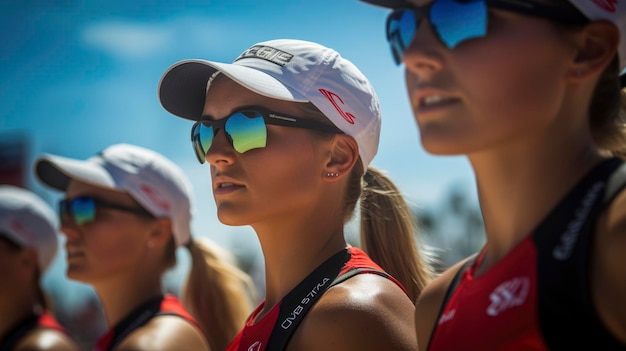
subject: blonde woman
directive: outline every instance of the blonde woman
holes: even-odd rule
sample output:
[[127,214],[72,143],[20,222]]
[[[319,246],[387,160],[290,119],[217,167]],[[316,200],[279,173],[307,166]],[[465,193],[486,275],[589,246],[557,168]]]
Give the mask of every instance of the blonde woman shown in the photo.
[[527,0],[523,1],[483,0],[468,1],[452,0],[364,0],[375,4],[392,8],[385,27],[395,62],[404,65],[407,91],[424,148],[435,155],[466,155],[474,171],[486,231],[485,244],[479,253],[452,266],[424,290],[416,306],[417,336],[422,350],[626,350],[626,164],[626,115],[624,109],[623,73],[626,66],[626,2],[614,0]]
[[23,350],[43,351],[45,350],[78,351],[78,346],[66,330],[55,318],[49,306],[46,294],[40,282],[42,276],[49,267],[57,252],[58,239],[57,224],[53,211],[48,204],[29,190],[10,185],[0,185],[0,351]]
[[[370,164],[377,151],[380,129],[380,111],[377,97],[370,83],[354,65],[334,50],[317,43],[299,40],[281,39],[254,44],[231,64],[197,60],[182,61],[169,68],[161,79],[159,92],[162,105],[174,115],[196,121],[192,128],[192,142],[200,163],[208,163],[219,220],[228,225],[250,225],[256,231],[265,259],[265,300],[258,306],[227,350],[415,350],[416,344],[413,328],[413,303],[432,275],[428,260],[422,254],[413,219],[404,200],[388,178]],[[358,203],[360,208],[363,251],[346,243],[343,227],[351,217]]]
[[[52,155],[44,155],[37,160],[35,167],[37,175],[45,185],[65,193],[65,198],[60,202],[61,230],[66,237],[67,273],[68,278],[90,284],[94,288],[101,301],[109,329],[97,342],[95,350],[222,350],[241,326],[250,311],[250,278],[233,265],[227,263],[213,245],[192,237],[190,225],[192,217],[190,197],[191,186],[186,176],[180,168],[162,155],[146,148],[128,144],[115,144],[87,160],[78,160]],[[174,295],[162,293],[161,278],[165,271],[176,264],[175,249],[182,245],[190,251],[192,265],[183,295],[184,306]]]

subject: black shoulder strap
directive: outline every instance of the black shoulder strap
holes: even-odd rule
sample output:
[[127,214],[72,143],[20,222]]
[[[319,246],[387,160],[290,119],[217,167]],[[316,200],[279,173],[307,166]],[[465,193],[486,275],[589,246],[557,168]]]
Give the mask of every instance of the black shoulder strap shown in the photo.
[[466,260],[457,271],[447,290],[441,305],[441,308],[438,317],[439,318],[452,294],[458,286],[462,277],[463,272],[465,272],[475,261],[477,257],[478,253],[474,253],[466,259]]
[[327,289],[330,288],[331,284],[339,274],[345,263],[349,261],[351,256],[348,250],[344,249],[331,257],[319,266],[284,297],[281,303],[278,318],[268,341],[266,350],[285,350],[290,339],[305,315]]
[[21,339],[23,337],[29,332],[37,326],[39,316],[32,314],[20,322],[12,329],[8,332],[4,340],[0,340],[0,351],[10,351],[14,349],[14,348]]
[[373,268],[353,268],[347,272],[337,277],[329,286],[332,287],[341,283],[357,275],[366,273],[379,275],[385,278],[389,278],[391,276],[387,273]]
[[114,327],[114,331],[112,340],[107,350],[114,350],[117,345],[136,329],[142,326],[159,313],[162,300],[163,300],[163,296],[159,296],[149,300],[138,307]]

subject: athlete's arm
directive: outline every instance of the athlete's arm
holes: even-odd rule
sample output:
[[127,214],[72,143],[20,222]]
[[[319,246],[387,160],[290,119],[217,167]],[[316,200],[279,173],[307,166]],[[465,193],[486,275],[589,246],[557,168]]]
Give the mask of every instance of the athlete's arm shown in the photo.
[[27,350],[31,351],[35,350],[40,351],[79,351],[78,345],[67,335],[57,330],[45,328],[37,328],[26,335],[16,346],[14,350],[16,351]]
[[420,351],[426,351],[433,330],[437,322],[444,298],[450,284],[457,272],[469,257],[464,259],[447,269],[426,286],[417,301],[415,311],[415,331],[417,338]]
[[166,315],[162,315],[152,319],[144,326],[135,330],[127,338],[126,337],[114,351],[178,351],[182,350],[209,351],[210,349],[206,340],[201,331],[184,319],[178,316]]
[[620,340],[626,344],[626,304],[624,300],[626,293],[626,188],[613,201],[611,205],[605,212],[598,222],[596,229],[595,243],[590,277],[591,281],[593,301],[600,317],[608,329]]
[[329,289],[311,309],[298,328],[288,345],[288,350],[297,350],[302,351],[317,350],[356,350],[360,351],[371,350],[415,350],[417,345],[414,333],[413,315],[414,305],[405,293],[394,283],[388,279],[374,274],[361,274]]

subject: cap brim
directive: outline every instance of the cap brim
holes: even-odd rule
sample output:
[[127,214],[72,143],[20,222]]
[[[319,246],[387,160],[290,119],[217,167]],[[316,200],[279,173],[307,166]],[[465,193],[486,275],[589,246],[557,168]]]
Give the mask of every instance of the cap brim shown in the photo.
[[184,60],[173,65],[164,73],[159,83],[158,93],[161,105],[169,112],[180,117],[192,120],[199,120],[202,116],[206,94],[207,82],[214,72],[219,71],[238,83],[254,92],[268,97],[286,101],[309,102],[306,98],[296,91],[285,85],[272,76],[257,69],[237,64],[220,63],[203,60]]
[[108,172],[102,167],[93,162],[73,159],[51,155],[44,155],[37,160],[35,164],[35,172],[38,178],[45,184],[52,188],[65,192],[71,180],[75,179],[87,183],[110,188],[115,188],[115,182]]
[[393,9],[398,8],[405,7],[408,5],[407,1],[401,0],[360,0],[360,1],[374,5],[387,8]]

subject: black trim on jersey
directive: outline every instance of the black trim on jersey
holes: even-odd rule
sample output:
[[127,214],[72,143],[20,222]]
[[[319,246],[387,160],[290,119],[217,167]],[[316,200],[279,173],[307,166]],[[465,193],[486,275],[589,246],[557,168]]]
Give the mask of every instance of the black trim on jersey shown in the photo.
[[464,272],[474,263],[479,253],[475,253],[470,255],[457,271],[454,276],[447,289],[440,307],[439,311],[435,320],[435,324],[432,329],[430,335],[428,344],[426,349],[428,350],[437,326],[439,320],[452,294],[456,289],[460,283]]
[[366,273],[371,274],[375,274],[381,276],[390,280],[391,276],[387,273],[373,268],[353,268],[345,273],[337,277],[332,283],[329,287],[332,287],[341,283],[357,275]]
[[330,287],[332,282],[337,278],[342,268],[350,260],[351,255],[348,249],[344,249],[332,256],[319,266],[303,280],[283,298],[281,303],[278,317],[268,341],[266,350],[285,350],[287,345],[293,334],[304,317],[309,310],[317,301],[326,290]]
[[39,316],[33,313],[19,322],[18,324],[9,331],[4,339],[0,339],[0,351],[10,351],[14,349],[14,348],[21,339],[32,330],[36,328],[38,324]]
[[160,295],[150,299],[136,308],[121,321],[114,326],[113,332],[113,336],[110,343],[107,346],[107,350],[112,350],[125,338],[136,329],[146,324],[151,319],[159,313],[162,300],[164,296]]
[[620,159],[610,159],[597,166],[578,184],[536,230],[532,236],[537,250],[539,318],[542,335],[550,349],[559,350],[585,349],[624,350],[626,346],[614,337],[607,329],[594,308],[589,274],[593,251],[595,226],[598,218],[614,198],[626,185],[626,164]]

